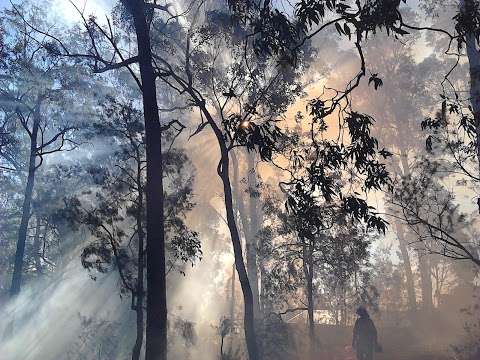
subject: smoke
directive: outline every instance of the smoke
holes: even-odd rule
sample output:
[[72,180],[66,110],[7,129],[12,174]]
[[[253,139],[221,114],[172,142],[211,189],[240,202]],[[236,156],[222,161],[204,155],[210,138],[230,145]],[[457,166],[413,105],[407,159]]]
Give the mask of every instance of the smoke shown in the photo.
[[[80,263],[81,246],[65,256],[68,261],[51,276],[45,276],[25,285],[18,296],[7,301],[0,309],[0,352],[2,359],[16,360],[61,359],[69,360],[78,359],[129,359],[134,342],[135,334],[135,312],[130,309],[131,298],[127,295],[120,296],[119,288],[120,280],[115,270],[105,274],[95,274],[95,282]],[[226,297],[218,297],[223,291],[227,275],[223,269],[231,268],[232,258],[220,252],[208,241],[203,248],[204,260],[195,266],[186,268],[184,275],[171,272],[168,276],[169,300],[169,353],[173,356],[181,358],[204,359],[213,359],[216,353],[217,327],[221,317],[225,315]],[[185,333],[184,328],[179,328],[184,324],[192,324],[193,333]]]
[[79,261],[80,249],[76,249],[72,254],[71,259],[62,269],[58,269],[52,277],[45,277],[25,286],[17,297],[8,301],[0,310],[0,315],[2,319],[0,330],[2,337],[0,344],[0,352],[3,358],[14,360],[61,359],[68,359],[68,350],[76,346],[81,339],[82,329],[91,318],[97,321],[106,320],[110,322],[123,321],[128,309],[128,302],[121,299],[118,294],[118,278],[114,272],[99,277],[94,282],[89,276]]

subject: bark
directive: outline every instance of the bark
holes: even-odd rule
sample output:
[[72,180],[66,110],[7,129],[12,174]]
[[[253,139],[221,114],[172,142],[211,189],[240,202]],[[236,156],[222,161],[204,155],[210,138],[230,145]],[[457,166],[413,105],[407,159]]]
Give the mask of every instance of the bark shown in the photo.
[[307,244],[303,244],[303,270],[305,278],[306,283],[307,301],[308,323],[309,338],[310,342],[310,347],[313,355],[316,340],[315,339],[314,313],[313,287],[313,259],[312,252],[310,248]]
[[233,324],[234,321],[235,315],[235,264],[233,264],[232,269],[231,288],[230,314],[230,318]]
[[[408,250],[407,243],[403,226],[398,222],[395,223],[397,236],[399,241],[399,246],[405,270],[407,291],[408,306],[413,320],[417,309],[417,302],[415,288],[414,279],[410,257]],[[400,153],[400,160],[401,160],[403,176],[406,177],[410,177],[410,168],[408,162],[408,154],[403,148]]]
[[254,302],[254,313],[256,321],[260,318],[259,295],[259,289],[257,249],[258,248],[257,237],[260,221],[260,216],[257,192],[257,180],[255,168],[255,152],[247,152],[247,159],[248,171],[247,182],[250,193],[249,202],[249,211],[250,223],[249,236],[246,241],[247,265],[247,271],[249,276]]
[[266,277],[266,270],[265,265],[261,259],[259,259],[260,279],[261,277],[260,288],[260,310],[263,315],[270,313],[271,308],[271,304],[268,303],[266,293],[265,281],[263,281]]
[[422,296],[422,307],[425,312],[429,312],[433,309],[432,294],[431,266],[428,256],[423,255],[420,253],[418,254],[419,260],[419,267],[421,284]]
[[33,251],[35,266],[37,274],[41,274],[42,272],[41,257],[41,245],[40,238],[41,220],[39,216],[37,214],[36,218],[36,222],[34,238],[33,245]]
[[17,244],[14,263],[14,267],[10,291],[10,295],[13,296],[17,295],[20,291],[22,278],[24,257],[28,225],[30,217],[31,205],[35,180],[37,149],[37,139],[40,123],[40,101],[36,106],[33,115],[33,123],[30,138],[30,150],[27,181],[24,193],[24,198],[22,206],[22,214],[21,221],[18,232]]
[[[422,308],[427,311],[431,310],[433,305],[432,302],[432,287],[429,262],[428,257],[419,255],[418,257],[419,263],[420,277],[421,281],[422,301]],[[402,163],[403,173],[405,177],[410,177],[410,169],[406,152],[402,150],[401,155],[401,159]],[[404,238],[403,242],[405,245],[405,251],[406,249],[406,242]],[[412,286],[412,284],[408,284],[408,287]],[[408,249],[405,254],[408,255]],[[402,234],[403,238],[404,236],[403,232]],[[403,257],[403,251],[401,252]],[[409,298],[411,296],[409,293]],[[407,279],[407,283],[409,282]],[[411,265],[410,270],[411,272]],[[412,291],[412,289],[409,290]]]
[[342,286],[341,291],[341,323],[343,327],[347,326],[347,312],[346,293],[346,287],[344,286]]
[[230,232],[234,249],[235,263],[244,298],[244,324],[247,347],[250,360],[257,360],[258,356],[257,345],[255,336],[254,317],[254,305],[253,296],[243,258],[241,245],[237,227],[235,222],[233,208],[233,202],[231,188],[228,173],[228,153],[222,153],[222,164],[220,172],[220,176],[223,183],[227,217],[227,222]]
[[147,175],[146,193],[147,223],[146,227],[147,233],[146,239],[147,267],[147,299],[146,322],[146,343],[145,360],[165,360],[167,356],[167,310],[165,256],[164,215],[163,180],[162,176],[163,170],[161,135],[161,127],[159,119],[154,70],[152,64],[152,58],[149,28],[147,21],[145,4],[143,0],[124,0],[126,6],[132,14],[137,41],[138,51],[138,59],[142,88],[146,141]]
[[[260,217],[258,199],[250,194],[249,199],[248,216],[243,199],[238,190],[235,190],[239,183],[239,175],[238,177],[239,165],[236,156],[232,155],[233,175],[236,204],[239,212],[243,230],[245,237],[246,250],[247,270],[254,301],[254,316],[257,321],[260,316],[259,293],[258,265],[257,246],[257,242],[256,235],[259,229]],[[246,152],[247,162],[247,183],[249,190],[257,191],[257,182],[254,165],[255,154],[252,152]]]
[[417,305],[415,289],[414,280],[411,264],[410,257],[408,251],[407,244],[404,235],[403,229],[399,222],[395,223],[396,228],[396,232],[399,242],[399,246],[403,262],[406,278],[407,295],[408,305],[409,310],[413,318],[416,311]]
[[[232,267],[231,289],[230,308],[230,318],[232,326],[233,327],[235,323],[235,264],[233,264]],[[234,338],[231,333],[230,338],[230,349],[233,349],[233,342]]]
[[237,209],[239,214],[239,218],[241,222],[241,227],[243,231],[245,243],[250,236],[249,229],[250,231],[250,225],[248,219],[246,215],[245,205],[243,199],[239,190],[240,186],[239,172],[240,166],[237,157],[232,150],[231,154],[233,173],[233,191],[235,198],[235,205]]
[[142,221],[142,213],[144,205],[142,184],[141,177],[142,172],[141,165],[141,157],[137,147],[136,159],[137,161],[137,170],[136,185],[139,190],[138,193],[137,205],[136,222],[138,241],[137,264],[137,275],[136,294],[135,292],[136,300],[135,308],[136,314],[136,339],[132,353],[132,360],[139,360],[141,355],[141,351],[143,343],[144,329],[144,312],[143,308],[144,302],[144,239],[145,236]]

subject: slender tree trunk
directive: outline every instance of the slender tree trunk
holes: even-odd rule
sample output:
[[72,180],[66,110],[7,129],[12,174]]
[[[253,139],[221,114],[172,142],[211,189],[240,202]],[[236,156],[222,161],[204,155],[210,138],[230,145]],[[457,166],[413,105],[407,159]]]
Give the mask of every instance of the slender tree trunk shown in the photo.
[[146,246],[147,260],[147,300],[146,323],[146,360],[165,360],[167,356],[167,309],[166,286],[165,253],[164,220],[163,175],[162,143],[162,131],[159,119],[154,69],[152,65],[152,58],[149,28],[147,21],[145,4],[143,0],[123,0],[132,15],[136,34],[138,50],[138,58],[142,87],[144,119],[145,123],[147,170],[146,199],[147,203],[147,242]]
[[254,304],[252,291],[243,258],[239,234],[235,221],[231,188],[228,172],[229,161],[228,156],[228,152],[222,150],[221,161],[221,168],[219,173],[223,183],[226,209],[227,221],[231,236],[234,250],[235,263],[244,298],[244,326],[247,348],[250,360],[257,360],[258,356],[257,341],[255,336],[254,313]]
[[35,265],[36,270],[37,274],[41,274],[42,272],[41,257],[41,247],[40,236],[41,222],[41,218],[40,218],[37,213],[36,220],[35,232],[33,244],[33,249]]
[[407,295],[408,307],[412,317],[412,320],[416,311],[417,305],[415,289],[413,273],[411,265],[410,257],[404,235],[403,229],[399,222],[395,223],[396,228],[396,232],[399,242],[399,246],[405,272],[406,279]]
[[[407,292],[407,298],[411,319],[414,320],[415,315],[417,308],[417,303],[416,296],[414,279],[410,257],[408,250],[407,241],[405,237],[404,227],[397,221],[395,223],[397,236],[399,241],[399,246],[402,258],[405,271]],[[406,150],[401,148],[400,155],[400,159],[402,167],[403,176],[409,178],[410,176],[410,169],[408,161],[408,154]]]
[[143,228],[142,218],[144,205],[143,196],[143,192],[141,175],[142,173],[140,154],[137,147],[136,159],[137,163],[137,170],[136,185],[138,189],[136,223],[138,240],[137,265],[136,303],[135,305],[136,317],[136,339],[132,353],[132,360],[140,360],[144,334],[144,311],[143,307],[144,303],[144,265],[145,267],[144,258],[144,238],[145,236]]
[[[235,273],[236,269],[235,268],[235,264],[233,264],[232,267],[231,287],[230,306],[230,320],[233,328],[234,325],[235,327]],[[234,337],[232,331],[230,333],[230,349],[231,353],[233,351],[233,347]]]
[[225,207],[228,226],[232,242],[234,252],[235,264],[239,279],[242,291],[244,303],[244,325],[245,337],[249,360],[259,360],[259,355],[255,330],[253,296],[243,256],[241,241],[235,219],[232,191],[229,172],[229,152],[222,133],[220,129],[202,102],[197,99],[200,108],[214,132],[216,138],[220,149],[220,161],[217,170],[223,184]]
[[245,241],[246,244],[250,236],[250,232],[249,234],[250,228],[249,219],[247,218],[244,201],[240,191],[239,192],[240,187],[240,183],[239,174],[240,167],[238,159],[234,151],[232,151],[231,154],[233,174],[233,186],[232,191],[235,197],[234,202],[236,208],[237,208]]
[[303,270],[305,278],[306,283],[307,301],[308,325],[310,348],[313,356],[316,342],[315,336],[314,315],[313,283],[313,258],[311,248],[307,244],[303,244]]
[[254,301],[254,315],[256,322],[260,317],[259,298],[257,244],[256,235],[259,229],[260,215],[258,208],[258,198],[254,192],[257,191],[257,182],[254,165],[255,154],[252,152],[246,152],[247,162],[247,181],[249,192],[250,192],[248,214],[245,208],[243,199],[239,191],[236,189],[239,185],[239,163],[236,156],[232,153],[232,160],[235,201],[239,213],[242,226],[245,237],[247,270]]
[[341,292],[341,322],[342,326],[346,327],[347,325],[347,313],[346,294],[346,286],[344,285],[342,285]]
[[28,226],[30,215],[34,185],[36,168],[37,146],[37,139],[40,123],[40,101],[36,106],[33,115],[33,123],[30,138],[30,150],[27,181],[24,194],[24,198],[22,208],[22,214],[21,221],[18,232],[18,235],[12,279],[10,290],[10,295],[13,296],[17,295],[20,291],[23,269],[24,256]]
[[[423,309],[428,311],[431,307],[432,290],[430,272],[429,264],[428,259],[424,256],[418,256],[420,273],[421,279],[422,301],[422,305]],[[403,149],[401,152],[401,159],[403,171],[403,175],[409,179],[411,175],[408,160],[408,155]],[[405,233],[400,229],[402,240],[403,245],[405,248],[401,250],[403,258],[403,251],[405,251],[405,256],[408,256],[407,243],[405,239]],[[412,280],[408,280],[409,275],[407,272],[407,285],[410,292],[415,291],[413,283],[413,275]],[[412,295],[413,294],[409,294],[409,300]],[[411,264],[410,266],[410,272],[411,270]],[[407,262],[410,263],[410,260]]]
[[231,288],[230,310],[230,319],[232,323],[232,325],[235,319],[235,264],[233,264],[232,269]]
[[255,318],[257,321],[261,318],[259,303],[259,288],[258,267],[257,246],[258,248],[257,235],[259,229],[261,220],[260,217],[257,179],[255,167],[255,152],[247,152],[247,166],[248,171],[247,180],[250,195],[249,198],[249,207],[250,227],[249,231],[250,235],[246,242],[247,250],[247,271],[249,276],[254,302],[254,308]]
[[261,280],[260,285],[260,310],[264,318],[265,318],[265,314],[271,313],[270,312],[270,304],[267,304],[266,293],[265,283],[267,282],[265,281],[266,275],[266,270],[265,265],[263,261],[263,259],[259,259],[260,277]]
[[427,313],[431,312],[433,308],[432,295],[432,290],[431,269],[430,262],[428,256],[425,256],[418,252],[419,262],[419,267],[421,284],[422,296],[422,309]]

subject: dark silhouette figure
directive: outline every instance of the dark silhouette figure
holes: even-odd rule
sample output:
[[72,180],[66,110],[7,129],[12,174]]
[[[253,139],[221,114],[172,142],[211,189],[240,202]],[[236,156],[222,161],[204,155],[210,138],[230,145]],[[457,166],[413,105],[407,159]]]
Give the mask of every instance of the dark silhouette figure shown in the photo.
[[352,346],[356,351],[357,356],[357,360],[372,360],[374,353],[378,347],[377,336],[377,332],[376,328],[367,311],[364,307],[359,307],[356,312],[359,317],[356,321],[353,331],[353,335]]

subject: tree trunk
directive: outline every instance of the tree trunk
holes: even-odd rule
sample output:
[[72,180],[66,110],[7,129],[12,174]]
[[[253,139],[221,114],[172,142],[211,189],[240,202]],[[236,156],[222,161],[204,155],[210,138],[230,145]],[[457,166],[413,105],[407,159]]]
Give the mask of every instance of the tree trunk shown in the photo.
[[146,360],[165,360],[167,356],[167,310],[165,256],[163,177],[163,169],[161,136],[162,131],[159,119],[154,69],[153,70],[149,28],[147,22],[145,4],[143,0],[123,0],[132,15],[136,34],[138,50],[138,58],[142,87],[144,119],[145,123],[147,170],[146,198],[147,204],[147,242],[146,246],[147,260],[147,300],[146,323]]
[[37,146],[37,139],[40,123],[40,101],[36,106],[33,115],[33,123],[30,138],[30,150],[27,181],[24,194],[24,198],[22,208],[22,214],[20,226],[18,231],[18,235],[12,279],[10,290],[10,295],[15,296],[20,292],[23,269],[24,256],[28,226],[30,215],[34,185],[36,168]]
[[230,181],[228,171],[229,161],[227,152],[222,151],[220,176],[223,182],[225,202],[226,208],[227,222],[230,232],[234,251],[235,263],[244,298],[244,326],[247,348],[250,360],[258,360],[258,352],[255,334],[254,317],[254,304],[252,291],[243,258],[239,234],[235,221],[233,207],[233,202]]
[[306,283],[307,301],[308,323],[309,339],[310,343],[311,355],[313,356],[314,352],[316,339],[315,338],[314,315],[313,285],[313,258],[311,248],[305,244],[303,244],[303,270],[305,278]]
[[346,293],[346,286],[344,285],[342,285],[341,292],[341,325],[345,327],[347,326],[347,312]]
[[[407,243],[405,236],[404,228],[397,220],[395,223],[396,231],[399,242],[399,246],[404,266],[406,279],[407,293],[408,305],[410,313],[411,318],[413,321],[417,308],[417,304],[414,280],[410,257],[408,250]],[[408,161],[408,153],[403,149],[401,149],[400,154],[400,160],[401,160],[403,176],[409,178],[410,176],[410,169]]]
[[231,288],[230,310],[230,319],[233,325],[234,322],[235,314],[235,264],[233,264],[232,269]]
[[233,329],[235,325],[235,273],[236,269],[235,268],[235,264],[233,264],[232,267],[231,287],[230,306],[230,318],[232,329],[230,333],[230,350],[232,353],[233,349],[234,343]]
[[231,237],[234,252],[235,264],[241,286],[244,302],[244,325],[245,337],[249,360],[258,360],[259,356],[255,329],[253,296],[242,253],[242,247],[238,230],[235,219],[232,191],[229,172],[229,152],[222,133],[213,118],[204,105],[197,99],[200,109],[205,116],[213,131],[217,140],[220,151],[220,161],[217,170],[223,184],[225,207],[228,227]]
[[260,218],[258,199],[257,178],[255,168],[255,152],[247,152],[246,156],[247,156],[248,173],[247,178],[248,187],[250,195],[249,200],[249,210],[250,224],[249,235],[246,242],[247,266],[247,270],[252,290],[254,305],[254,315],[257,322],[260,317],[258,275],[257,248],[257,234],[259,230]]
[[135,308],[136,314],[136,339],[132,353],[132,360],[139,360],[141,355],[141,350],[143,342],[144,330],[144,309],[143,311],[144,297],[144,238],[145,234],[143,228],[142,219],[144,203],[143,198],[143,191],[141,178],[142,170],[142,166],[140,154],[137,148],[137,170],[136,185],[138,189],[137,208],[136,221],[138,241],[137,260],[137,269],[136,300]]
[[250,231],[250,225],[247,217],[244,203],[243,198],[240,191],[239,192],[240,186],[239,171],[240,169],[239,162],[236,155],[234,151],[232,151],[231,154],[233,174],[233,187],[232,191],[235,197],[234,204],[238,211],[240,222],[241,220],[241,228],[242,228],[245,241],[245,244],[250,236],[249,229]]
[[248,215],[244,205],[243,198],[238,190],[239,184],[239,163],[237,157],[232,152],[233,177],[235,200],[235,204],[238,210],[245,238],[247,266],[247,272],[252,290],[254,302],[254,315],[256,322],[259,318],[260,314],[259,298],[257,244],[256,235],[259,229],[260,217],[258,209],[258,197],[251,192],[257,190],[257,182],[254,165],[255,154],[252,152],[246,152],[247,162],[247,180],[248,188],[250,193]]
[[37,213],[36,220],[35,233],[34,237],[33,246],[33,252],[35,264],[35,266],[37,274],[41,274],[42,272],[41,257],[41,245],[40,238],[41,220]]
[[431,269],[430,262],[428,256],[423,255],[423,257],[421,253],[418,253],[419,261],[419,267],[421,284],[422,296],[422,309],[427,313],[431,312],[433,308],[432,295],[432,290]]
[[417,306],[415,289],[414,280],[410,258],[402,226],[397,221],[395,224],[396,228],[396,232],[399,242],[399,246],[403,262],[404,270],[405,270],[407,293],[408,307],[411,314],[412,320],[416,310]]

